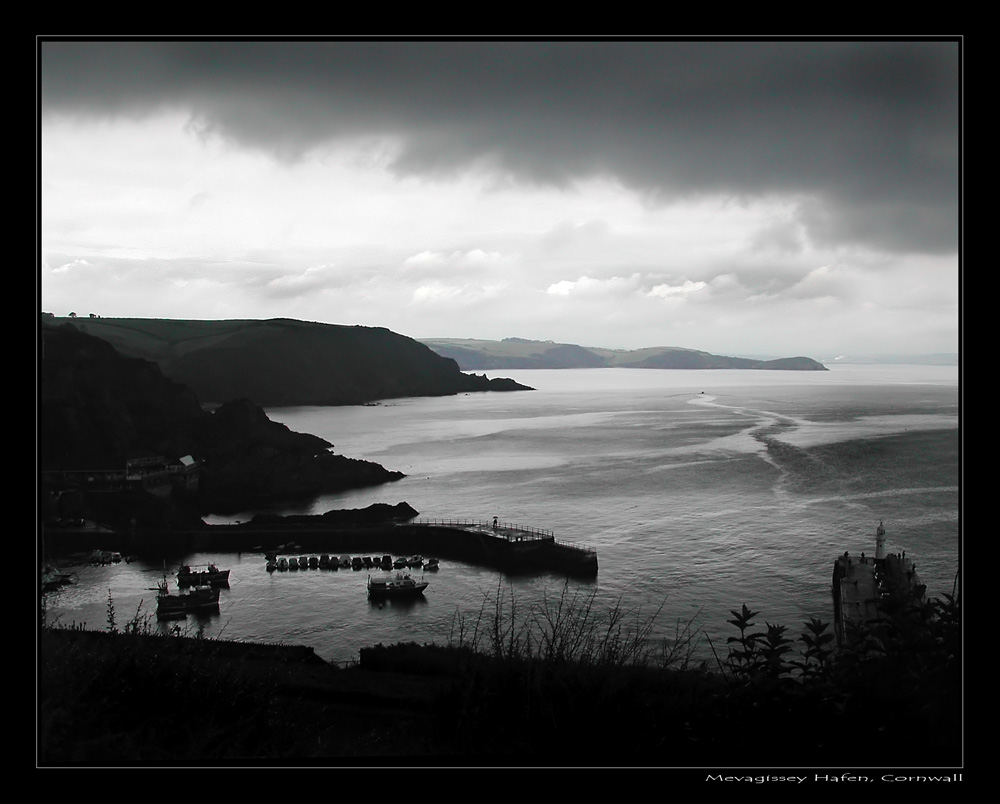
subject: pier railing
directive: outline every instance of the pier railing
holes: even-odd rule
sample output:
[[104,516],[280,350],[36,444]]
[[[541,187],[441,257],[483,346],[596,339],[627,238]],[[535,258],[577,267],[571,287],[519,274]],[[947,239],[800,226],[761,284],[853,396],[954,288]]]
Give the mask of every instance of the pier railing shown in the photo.
[[[513,523],[497,521],[495,525],[493,521],[469,518],[437,519],[417,518],[407,524],[430,527],[446,527],[462,529],[478,530],[512,541],[518,538],[525,539],[541,539],[555,541],[554,532],[550,530]],[[560,543],[586,553],[592,553],[596,555],[596,549],[560,539]]]
[[554,539],[554,533],[549,530],[505,522],[496,522],[469,518],[447,519],[432,519],[418,518],[409,523],[415,525],[478,529],[494,533],[498,536],[504,536],[510,533],[523,537],[527,536],[533,538]]

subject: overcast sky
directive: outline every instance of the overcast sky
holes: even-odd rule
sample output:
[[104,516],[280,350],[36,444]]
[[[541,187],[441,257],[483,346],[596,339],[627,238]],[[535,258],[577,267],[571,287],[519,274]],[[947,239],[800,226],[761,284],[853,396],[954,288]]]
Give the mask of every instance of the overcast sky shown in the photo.
[[283,317],[388,328],[411,337],[529,338],[604,347],[683,346],[717,353],[821,356],[877,352],[955,352],[959,327],[959,44],[955,41],[530,41],[116,42],[40,41],[40,282],[42,310],[61,315],[218,319]]

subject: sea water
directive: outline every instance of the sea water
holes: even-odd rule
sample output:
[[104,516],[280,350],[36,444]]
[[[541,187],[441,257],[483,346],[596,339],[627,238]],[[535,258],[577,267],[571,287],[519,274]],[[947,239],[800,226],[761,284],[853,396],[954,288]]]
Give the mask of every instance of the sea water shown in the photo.
[[[168,566],[137,562],[101,567],[78,566],[79,582],[47,596],[47,619],[104,630],[112,603],[117,626],[154,606],[156,580],[180,563],[218,563],[232,569],[230,587],[223,590],[218,614],[189,618],[180,629],[210,637],[310,645],[328,661],[351,662],[365,646],[405,641],[446,643],[469,638],[493,616],[498,600],[521,620],[551,612],[559,602],[590,603],[592,616],[618,608],[634,628],[653,621],[653,639],[671,641],[681,625],[699,633],[699,656],[708,657],[735,633],[726,620],[745,603],[759,614],[757,621],[787,625],[794,636],[809,618],[831,619],[832,561],[845,551],[873,554],[875,527],[884,523],[890,552],[907,552],[932,597],[954,591],[960,546],[958,369],[950,366],[836,365],[829,372],[603,369],[506,371],[501,373],[537,390],[391,400],[368,406],[273,408],[267,415],[295,430],[323,436],[342,454],[406,473],[404,480],[263,511],[291,514],[407,501],[423,518],[500,520],[554,531],[557,540],[595,548],[600,562],[597,578],[568,580],[550,572],[514,577],[444,558],[422,600],[371,602],[366,595],[367,572],[304,570],[269,574],[259,553],[172,556]],[[226,519],[248,520],[257,510]]]

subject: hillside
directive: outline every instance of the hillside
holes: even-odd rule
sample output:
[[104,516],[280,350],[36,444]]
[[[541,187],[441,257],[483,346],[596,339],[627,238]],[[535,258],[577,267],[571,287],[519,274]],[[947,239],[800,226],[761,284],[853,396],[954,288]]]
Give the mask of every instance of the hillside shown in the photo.
[[[380,484],[403,477],[377,464],[334,454],[330,442],[314,435],[294,432],[281,423],[271,421],[261,407],[247,399],[232,399],[211,412],[204,410],[192,389],[169,378],[151,361],[123,356],[105,341],[66,325],[42,330],[38,432],[40,465],[43,472],[124,470],[126,458],[153,455],[173,460],[190,455],[201,463],[199,491],[186,497],[183,508],[203,512],[233,510],[270,500],[303,499],[325,492]],[[148,497],[129,500],[130,495],[101,493],[76,502],[84,510],[50,512],[52,516],[88,516],[113,524],[134,518],[140,509],[159,525],[184,512]],[[75,501],[64,485],[50,489],[63,507]]]
[[822,371],[829,370],[816,360],[801,356],[768,360],[721,356],[702,351],[677,347],[652,347],[635,350],[616,350],[507,337],[501,341],[441,338],[421,341],[440,355],[454,359],[462,370],[554,369],[561,368],[616,368],[687,369],[740,369]]
[[167,319],[43,318],[43,327],[71,323],[79,330],[108,342],[124,356],[156,362],[165,376],[190,388],[202,403],[220,403],[243,397],[261,406],[358,404],[383,399],[416,396],[440,396],[477,391],[531,390],[509,380],[464,374],[455,361],[439,355],[421,343],[383,328],[323,324],[285,319],[204,321]]

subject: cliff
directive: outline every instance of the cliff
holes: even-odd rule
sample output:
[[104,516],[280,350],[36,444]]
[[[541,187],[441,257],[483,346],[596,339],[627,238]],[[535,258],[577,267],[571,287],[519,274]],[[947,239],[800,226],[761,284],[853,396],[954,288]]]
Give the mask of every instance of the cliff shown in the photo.
[[[465,392],[531,390],[512,381],[465,374],[454,360],[441,356],[419,342],[383,328],[324,324],[287,319],[204,321],[165,319],[72,319],[77,329],[111,343],[122,355],[156,362],[165,376],[190,388],[203,403],[219,403],[243,397],[263,406],[318,405],[352,405],[384,399],[414,396],[443,396]],[[64,323],[71,320],[50,318],[46,324]]]
[[721,356],[698,350],[676,347],[653,347],[635,350],[616,350],[507,337],[502,341],[466,339],[426,339],[424,343],[440,355],[454,359],[462,370],[488,370],[586,368],[715,369],[739,369],[821,371],[829,370],[821,363],[805,356],[771,359],[759,359]]
[[[185,497],[185,503],[202,512],[235,510],[271,500],[302,499],[326,492],[379,484],[404,477],[379,465],[334,454],[331,443],[314,435],[293,432],[283,424],[271,421],[257,404],[246,399],[232,399],[210,413],[202,408],[197,395],[186,386],[165,376],[156,364],[144,359],[125,357],[107,342],[67,326],[42,329],[39,411],[39,457],[42,470],[124,469],[126,457],[158,455],[172,460],[189,455],[201,461],[199,490]],[[140,507],[149,508],[148,499]]]

